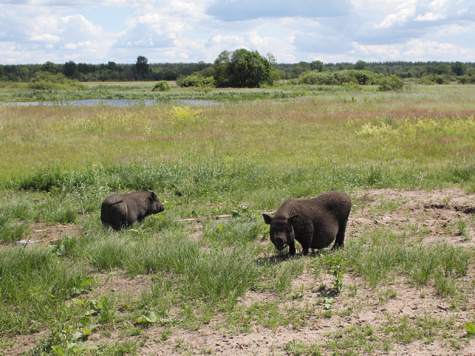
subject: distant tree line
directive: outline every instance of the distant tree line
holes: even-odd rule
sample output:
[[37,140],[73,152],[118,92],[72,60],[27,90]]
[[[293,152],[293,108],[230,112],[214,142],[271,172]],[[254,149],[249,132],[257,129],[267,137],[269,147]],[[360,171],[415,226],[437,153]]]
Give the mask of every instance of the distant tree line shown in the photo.
[[429,82],[434,82],[440,84],[454,80],[464,83],[475,83],[475,63],[469,62],[438,62],[434,61],[424,62],[407,62],[403,61],[385,62],[365,62],[360,60],[356,63],[339,63],[335,64],[331,63],[324,63],[320,61],[309,62],[301,62],[293,64],[277,64],[281,79],[292,79],[300,77],[303,74],[311,72],[323,72],[332,73],[351,70],[367,71],[384,76],[389,76],[394,75],[402,79],[406,79],[411,78]]
[[187,76],[212,66],[212,64],[202,62],[194,63],[165,63],[149,64],[145,57],[139,56],[136,64],[120,64],[113,62],[109,62],[106,64],[97,64],[77,63],[70,61],[60,64],[49,62],[42,64],[10,65],[0,65],[0,81],[30,82],[38,72],[48,72],[52,74],[62,74],[69,78],[84,82],[97,81],[158,81],[160,80],[173,81],[177,79],[181,76]]
[[406,62],[402,61],[388,62],[365,62],[360,60],[356,63],[324,63],[318,60],[311,62],[300,62],[292,64],[277,63],[272,55],[261,56],[257,51],[239,49],[232,52],[224,50],[212,64],[201,61],[196,63],[149,63],[147,57],[138,56],[135,64],[120,64],[113,62],[102,64],[77,63],[70,61],[60,64],[49,62],[42,64],[12,65],[0,65],[0,81],[31,82],[44,78],[44,73],[55,75],[61,74],[67,78],[82,82],[95,81],[177,81],[181,86],[256,87],[269,84],[279,79],[303,83],[328,84],[336,83],[349,75],[356,75],[355,84],[374,84],[374,78],[394,76],[403,79],[413,78],[421,82],[441,84],[452,81],[463,83],[475,83],[475,62]]

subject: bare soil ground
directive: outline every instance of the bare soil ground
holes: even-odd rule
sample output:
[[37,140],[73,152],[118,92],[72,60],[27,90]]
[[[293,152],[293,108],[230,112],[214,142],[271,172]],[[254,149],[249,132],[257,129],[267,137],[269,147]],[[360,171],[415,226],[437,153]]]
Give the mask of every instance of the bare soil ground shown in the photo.
[[[396,276],[395,280],[374,289],[370,288],[361,277],[351,271],[343,276],[344,290],[336,297],[330,313],[324,307],[322,299],[330,296],[321,285],[332,285],[333,276],[323,273],[316,277],[308,269],[293,281],[292,293],[297,298],[284,298],[273,292],[248,292],[240,303],[242,307],[281,300],[280,310],[304,309],[313,311],[305,313],[303,325],[290,325],[273,329],[256,323],[251,330],[230,329],[225,314],[218,314],[207,324],[196,329],[184,329],[167,326],[154,326],[142,329],[139,335],[126,335],[117,328],[106,337],[98,332],[90,335],[87,344],[98,344],[132,341],[139,343],[138,355],[276,355],[309,354],[292,351],[291,345],[319,345],[321,354],[333,354],[340,346],[342,354],[393,355],[475,355],[475,337],[468,336],[464,327],[465,323],[475,323],[475,266],[472,262],[463,282],[463,286],[471,286],[463,291],[464,299],[444,298],[438,295],[433,285],[414,286],[404,277]],[[388,189],[354,192],[352,196],[354,204],[347,231],[347,239],[358,239],[368,230],[378,225],[387,227],[397,234],[407,230],[408,226],[424,230],[422,244],[446,243],[473,249],[475,244],[475,194],[469,194],[457,189],[448,189],[437,191],[400,191]],[[106,276],[98,275],[99,286],[90,293],[89,299],[109,293],[135,298],[150,287],[150,276],[138,276],[132,279],[121,273],[114,273]],[[4,355],[18,355],[32,347],[38,338],[45,337],[44,332],[34,335],[17,337],[17,341]],[[189,226],[197,236],[202,229],[194,219]],[[43,236],[39,233],[32,239],[45,238],[49,241],[55,237]],[[460,233],[460,223],[465,223],[465,233]]]

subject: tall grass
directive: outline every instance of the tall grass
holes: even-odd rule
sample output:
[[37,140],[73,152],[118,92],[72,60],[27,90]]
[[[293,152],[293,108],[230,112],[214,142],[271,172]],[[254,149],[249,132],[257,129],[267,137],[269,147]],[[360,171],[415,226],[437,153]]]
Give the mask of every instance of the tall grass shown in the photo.
[[[290,186],[296,180],[312,182],[312,177],[317,177],[322,184],[343,179],[356,186],[411,186],[428,187],[455,182],[466,184],[474,177],[473,142],[474,112],[470,97],[472,86],[464,86],[465,94],[460,98],[456,87],[442,88],[438,102],[424,98],[425,92],[390,94],[371,92],[338,92],[304,97],[288,101],[270,100],[204,107],[185,107],[169,104],[146,107],[0,107],[0,137],[2,141],[0,180],[4,182],[12,181],[15,187],[49,190],[59,185],[77,185],[79,181],[96,181],[105,174],[109,184],[116,187],[120,184],[143,187],[164,186],[170,189],[187,190],[230,191],[244,185],[251,187],[266,178],[268,186]],[[142,170],[127,179],[131,167]],[[346,101],[347,95],[354,95],[354,101]],[[111,182],[112,178],[118,178],[114,186]]]
[[[343,253],[344,257],[351,263],[351,267],[366,280],[370,287],[375,288],[378,284],[394,280],[395,276],[402,273],[408,277],[410,281],[416,285],[424,285],[430,282],[436,283],[442,294],[448,294],[443,284],[462,277],[466,276],[470,264],[474,262],[472,251],[459,247],[443,244],[424,246],[409,246],[397,240],[385,238],[372,246],[365,245],[364,239],[356,243],[350,243]],[[382,233],[377,230],[376,234]]]
[[47,246],[28,249],[21,247],[6,249],[0,249],[0,279],[1,283],[0,294],[0,330],[2,334],[25,332],[29,330],[38,330],[55,315],[57,310],[62,304],[65,299],[74,295],[83,288],[87,278],[86,273],[81,264],[76,264],[73,270],[67,264],[59,263],[56,257],[52,254]]
[[202,300],[213,305],[221,301],[225,301],[232,304],[236,303],[236,298],[240,296],[254,284],[258,276],[258,268],[254,262],[255,256],[248,250],[239,247],[215,248],[211,246],[204,248],[202,243],[191,239],[182,232],[166,232],[161,239],[152,239],[141,232],[123,232],[119,237],[114,233],[107,233],[100,237],[94,236],[95,241],[88,239],[83,239],[76,248],[79,257],[87,260],[89,264],[101,270],[109,270],[118,268],[126,270],[130,275],[153,273],[158,273],[163,276],[169,275],[179,282],[179,286],[175,286],[184,301]]

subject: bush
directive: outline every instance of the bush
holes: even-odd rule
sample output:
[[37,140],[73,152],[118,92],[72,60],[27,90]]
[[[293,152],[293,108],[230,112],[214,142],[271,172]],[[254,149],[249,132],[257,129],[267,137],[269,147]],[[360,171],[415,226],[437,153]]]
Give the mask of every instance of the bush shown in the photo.
[[402,79],[395,75],[391,75],[391,76],[383,78],[380,83],[380,85],[378,89],[378,91],[400,91],[402,90],[404,86],[404,82]]
[[461,84],[474,84],[475,82],[475,77],[463,76],[461,77],[457,77],[457,82]]
[[333,73],[312,71],[313,72],[306,72],[300,75],[299,81],[301,84],[318,85],[337,85],[338,83]]
[[177,85],[181,87],[214,87],[214,84],[215,85],[213,76],[207,77],[205,77],[200,74],[193,74],[186,77],[182,77],[177,80]]
[[29,88],[40,90],[69,90],[86,89],[85,85],[75,80],[70,79],[60,73],[54,74],[47,72],[39,71],[34,75],[29,84]]
[[423,84],[444,84],[448,83],[447,79],[443,76],[442,75],[438,75],[432,74],[433,75],[428,75],[424,76],[420,79],[420,83]]
[[153,87],[152,91],[167,91],[171,90],[171,87],[167,81],[163,80],[155,84],[154,89]]
[[353,83],[359,85],[370,85],[376,83],[378,78],[377,75],[369,71],[365,70],[343,70],[335,73],[314,71],[302,73],[298,81],[302,84],[319,85],[341,85],[347,83]]

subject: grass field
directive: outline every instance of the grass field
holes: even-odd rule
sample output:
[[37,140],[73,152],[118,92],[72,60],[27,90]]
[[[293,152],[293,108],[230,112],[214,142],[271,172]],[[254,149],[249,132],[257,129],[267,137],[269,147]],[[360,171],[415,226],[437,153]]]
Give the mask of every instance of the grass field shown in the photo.
[[[475,311],[473,307],[475,280],[474,238],[475,234],[475,85],[411,86],[399,93],[379,93],[376,88],[287,86],[256,90],[193,91],[174,88],[169,93],[152,93],[153,83],[94,85],[80,91],[43,92],[20,88],[0,88],[0,101],[72,100],[90,98],[158,99],[157,104],[125,107],[95,106],[0,106],[0,355],[106,355],[203,354],[348,355],[416,352],[420,354],[466,354],[475,351]],[[284,199],[312,197],[331,189],[345,190],[354,201],[344,250],[288,259],[272,247],[261,213],[275,211]],[[167,210],[119,233],[102,229],[99,207],[105,196],[137,190],[154,190]],[[218,105],[188,106],[172,101],[187,98],[217,100]]]

